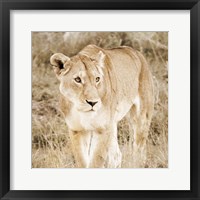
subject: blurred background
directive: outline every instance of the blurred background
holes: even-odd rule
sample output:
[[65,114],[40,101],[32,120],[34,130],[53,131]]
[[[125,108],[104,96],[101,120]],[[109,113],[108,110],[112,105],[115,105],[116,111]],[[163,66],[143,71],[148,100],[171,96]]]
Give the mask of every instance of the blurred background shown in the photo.
[[[148,141],[148,149],[147,162],[145,168],[168,168],[168,32],[32,32],[32,168],[75,168],[74,159],[72,153],[68,130],[58,104],[59,100],[59,83],[55,75],[49,61],[52,54],[60,52],[70,57],[76,54],[88,44],[94,44],[103,48],[111,48],[126,45],[138,50],[144,55],[148,63],[154,79],[155,99],[154,113],[150,129]],[[124,118],[118,125],[118,139],[123,158],[122,159],[122,168],[133,168],[133,150],[132,146],[133,142],[133,131],[128,121]]]

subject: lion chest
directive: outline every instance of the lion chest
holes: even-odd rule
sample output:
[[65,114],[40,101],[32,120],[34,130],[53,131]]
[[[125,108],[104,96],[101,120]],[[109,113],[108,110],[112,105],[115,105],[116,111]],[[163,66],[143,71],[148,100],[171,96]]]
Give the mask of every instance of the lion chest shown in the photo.
[[92,131],[98,128],[104,127],[106,124],[106,118],[104,114],[102,112],[101,114],[94,112],[80,112],[74,109],[72,109],[69,115],[65,117],[65,120],[67,124],[70,129],[75,131],[90,130]]

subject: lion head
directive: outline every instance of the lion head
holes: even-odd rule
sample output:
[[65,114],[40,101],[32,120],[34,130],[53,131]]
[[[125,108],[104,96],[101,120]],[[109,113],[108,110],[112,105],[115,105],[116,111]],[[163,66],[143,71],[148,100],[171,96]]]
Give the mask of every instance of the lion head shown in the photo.
[[105,94],[105,90],[104,71],[104,64],[105,54],[100,50],[97,55],[93,57],[82,54],[79,54],[75,56],[70,58],[65,55],[61,53],[56,53],[50,57],[50,62],[54,67],[54,71],[57,77],[60,82],[60,86],[59,88],[62,95],[66,98],[73,104],[75,109],[80,112],[93,112],[98,111],[101,107],[102,103],[102,99]]

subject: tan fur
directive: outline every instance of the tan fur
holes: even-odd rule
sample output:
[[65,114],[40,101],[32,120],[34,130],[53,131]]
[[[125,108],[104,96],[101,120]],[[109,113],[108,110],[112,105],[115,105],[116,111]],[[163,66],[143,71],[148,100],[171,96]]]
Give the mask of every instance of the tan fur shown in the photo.
[[[61,101],[60,102],[61,109],[64,114],[65,120],[68,126],[73,148],[74,155],[77,167],[101,168],[105,167],[114,168],[121,166],[121,154],[117,139],[117,123],[125,116],[130,116],[129,123],[133,125],[134,133],[134,149],[135,167],[140,167],[144,166],[146,154],[146,143],[153,110],[153,88],[152,77],[144,57],[138,52],[129,47],[123,47],[111,49],[103,49],[93,45],[89,45],[76,55],[70,58],[62,54],[57,53],[52,56],[50,60],[55,69],[54,70],[60,82]],[[90,102],[97,102],[93,107]],[[81,83],[76,82],[81,80]]]

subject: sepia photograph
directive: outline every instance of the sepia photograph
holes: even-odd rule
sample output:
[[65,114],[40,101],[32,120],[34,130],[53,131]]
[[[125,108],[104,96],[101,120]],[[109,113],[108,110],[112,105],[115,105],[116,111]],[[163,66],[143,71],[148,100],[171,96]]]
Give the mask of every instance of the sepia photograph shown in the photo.
[[50,32],[31,32],[32,46],[32,168],[168,168],[168,32]]
[[0,158],[1,180],[0,199],[85,199],[119,199],[171,199],[200,200],[200,193],[199,188],[200,182],[199,159],[200,151],[199,122],[199,66],[199,40],[200,0],[141,1],[102,0],[98,1],[44,0],[40,2],[36,0],[0,0],[2,13],[0,20],[2,45],[0,45],[1,63],[1,131]]

